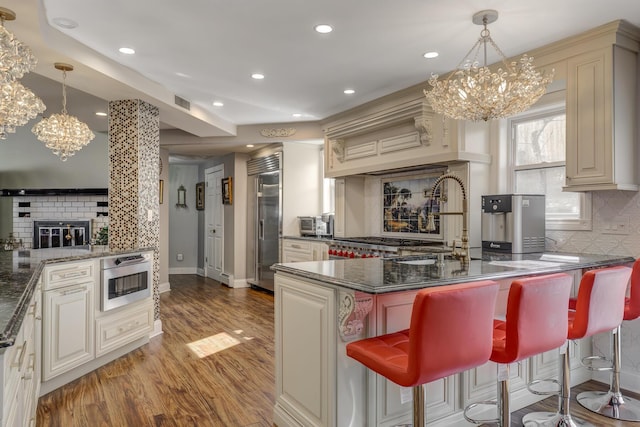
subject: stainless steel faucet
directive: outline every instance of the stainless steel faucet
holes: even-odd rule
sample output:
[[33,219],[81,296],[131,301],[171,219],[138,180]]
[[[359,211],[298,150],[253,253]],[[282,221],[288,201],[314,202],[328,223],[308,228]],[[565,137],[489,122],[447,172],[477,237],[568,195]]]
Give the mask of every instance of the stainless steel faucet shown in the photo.
[[435,194],[437,189],[444,180],[449,179],[453,180],[459,184],[462,192],[462,212],[436,212],[438,213],[429,212],[427,222],[426,231],[436,231],[434,216],[437,215],[462,215],[462,227],[461,246],[460,251],[457,251],[455,245],[455,239],[453,242],[453,250],[451,254],[454,258],[459,259],[464,264],[468,264],[470,259],[468,240],[469,240],[467,227],[468,219],[468,206],[466,189],[460,177],[457,176],[451,173],[447,173],[440,176],[433,185],[430,198],[431,200],[435,199]]

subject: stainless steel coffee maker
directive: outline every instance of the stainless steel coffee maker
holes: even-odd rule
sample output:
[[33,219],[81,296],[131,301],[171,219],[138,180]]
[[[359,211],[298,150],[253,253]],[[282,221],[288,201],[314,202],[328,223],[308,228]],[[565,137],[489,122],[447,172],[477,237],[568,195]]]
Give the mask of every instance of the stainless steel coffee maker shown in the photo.
[[545,195],[526,195],[508,194],[506,195],[488,195],[482,196],[482,249],[495,252],[522,253],[543,252],[545,248]]

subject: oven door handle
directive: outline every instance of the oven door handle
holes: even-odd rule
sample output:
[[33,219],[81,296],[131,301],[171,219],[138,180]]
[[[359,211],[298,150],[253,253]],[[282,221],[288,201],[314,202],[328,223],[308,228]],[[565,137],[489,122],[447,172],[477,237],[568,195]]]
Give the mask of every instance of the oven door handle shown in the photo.
[[115,263],[117,267],[145,262],[147,260],[141,255],[136,257],[128,258],[118,258],[113,262]]

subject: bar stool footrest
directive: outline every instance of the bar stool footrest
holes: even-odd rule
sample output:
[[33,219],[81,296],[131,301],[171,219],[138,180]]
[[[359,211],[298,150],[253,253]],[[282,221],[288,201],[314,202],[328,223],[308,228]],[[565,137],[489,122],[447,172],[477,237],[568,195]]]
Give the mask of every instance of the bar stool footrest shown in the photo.
[[[611,371],[613,368],[613,364],[611,360],[605,357],[601,356],[588,356],[581,359],[581,364],[586,368],[591,371]],[[598,366],[593,366],[593,362],[597,362],[595,361],[606,362],[609,366],[596,367]]]
[[[559,381],[555,379],[543,379],[539,380],[535,380],[528,383],[527,386],[528,391],[536,395],[541,395],[545,396],[550,395],[558,395],[560,392],[561,385]],[[547,391],[536,390],[534,387],[543,383],[547,383],[555,384],[558,388],[557,390]]]
[[577,394],[577,399],[578,403],[588,410],[613,419],[624,421],[636,422],[640,421],[640,401],[623,395],[620,393],[588,391]]
[[464,410],[463,415],[466,420],[471,423],[480,425],[481,424],[486,424],[499,423],[499,418],[487,419],[472,418],[468,414],[469,411],[476,408],[480,406],[492,406],[497,407],[497,402],[494,400],[486,400],[488,401],[483,401],[470,404],[466,406]]

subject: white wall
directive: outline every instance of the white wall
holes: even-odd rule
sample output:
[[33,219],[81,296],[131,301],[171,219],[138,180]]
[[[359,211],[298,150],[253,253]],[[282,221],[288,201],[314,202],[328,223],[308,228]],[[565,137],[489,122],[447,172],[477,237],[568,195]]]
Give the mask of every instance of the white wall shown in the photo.
[[[169,231],[169,244],[168,257],[170,274],[196,274],[198,265],[198,212],[195,207],[195,186],[198,181],[198,166],[185,164],[170,164],[169,169],[168,197],[164,198],[164,203],[168,203]],[[177,191],[181,184],[186,190],[186,208],[177,207]],[[182,254],[183,261],[177,261],[177,254]]]
[[282,169],[283,207],[282,217],[283,225],[283,236],[299,236],[298,216],[315,215],[322,213],[322,189],[320,152],[322,145],[298,143],[285,143],[284,148]]
[[31,132],[31,124],[18,128],[16,134],[9,134],[7,140],[0,142],[0,188],[27,188],[31,189],[42,188],[107,188],[109,183],[108,152],[108,139],[106,133],[96,133],[96,137],[86,146],[65,162],[63,162],[39,141],[35,137]]
[[160,293],[170,289],[169,280],[169,207],[168,199],[169,190],[169,158],[168,151],[164,149],[160,149],[160,157],[163,166],[160,174],[159,179],[163,181],[163,193],[162,198],[163,202],[159,207],[160,227],[159,246],[159,285]]

